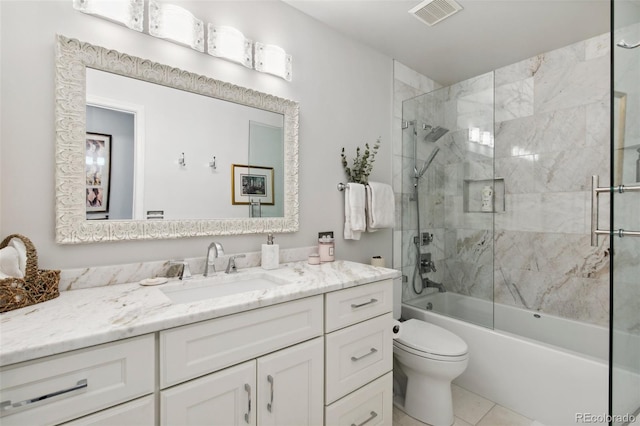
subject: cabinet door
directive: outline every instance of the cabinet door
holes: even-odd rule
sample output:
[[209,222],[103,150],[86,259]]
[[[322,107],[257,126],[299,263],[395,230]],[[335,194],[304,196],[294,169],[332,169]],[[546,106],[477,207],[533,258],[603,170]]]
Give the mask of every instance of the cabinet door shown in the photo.
[[256,361],[250,361],[243,364],[223,370],[169,389],[161,391],[161,425],[183,426],[218,425],[222,426],[241,425],[256,425],[256,415],[254,407],[255,395]]
[[321,337],[271,354],[258,359],[258,406],[257,413],[259,426],[265,426],[274,425],[285,426],[323,425],[323,411],[324,347],[323,338]]

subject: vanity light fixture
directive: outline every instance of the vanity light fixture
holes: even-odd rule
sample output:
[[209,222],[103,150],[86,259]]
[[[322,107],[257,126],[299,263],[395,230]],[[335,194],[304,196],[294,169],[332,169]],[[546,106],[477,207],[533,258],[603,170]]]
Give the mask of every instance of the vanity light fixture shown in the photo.
[[255,42],[255,69],[258,71],[268,73],[282,78],[288,81],[292,81],[292,57],[285,52],[280,46],[265,44],[259,42]]
[[[147,32],[143,27],[145,0],[72,0],[75,9],[85,13],[95,15],[156,37],[166,39],[204,53],[205,33],[204,23],[187,10],[181,7],[156,0],[148,0],[148,10],[149,26]],[[238,30],[232,27],[208,25],[208,48],[206,54],[239,63],[248,68],[280,77],[289,82],[292,80],[292,56],[279,46],[255,42],[248,39]]]
[[169,4],[160,3],[154,0],[149,0],[149,34],[153,36],[173,41],[179,44],[187,46],[197,51],[204,52],[204,26],[203,21],[197,18],[187,10],[181,7]]
[[73,0],[73,8],[84,13],[94,15],[102,18],[125,26],[136,31],[143,32],[144,6],[144,0]]
[[209,22],[208,27],[208,54],[242,64],[246,67],[251,68],[253,67],[252,41],[248,39],[238,30],[232,27],[226,26],[215,26]]

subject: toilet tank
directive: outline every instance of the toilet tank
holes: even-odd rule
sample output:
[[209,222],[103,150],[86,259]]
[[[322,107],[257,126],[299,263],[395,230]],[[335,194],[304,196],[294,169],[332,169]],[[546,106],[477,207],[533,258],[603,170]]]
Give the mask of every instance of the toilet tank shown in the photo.
[[402,295],[402,277],[394,278],[393,287],[393,315],[394,319],[400,319],[401,315]]

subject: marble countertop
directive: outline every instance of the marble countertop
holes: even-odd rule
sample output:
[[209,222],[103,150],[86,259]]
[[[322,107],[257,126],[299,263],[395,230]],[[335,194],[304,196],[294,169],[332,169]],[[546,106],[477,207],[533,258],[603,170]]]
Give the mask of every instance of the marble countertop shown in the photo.
[[257,273],[266,274],[281,282],[286,282],[275,287],[186,303],[174,303],[159,289],[177,287],[188,287],[191,282],[174,280],[159,286],[142,286],[138,283],[122,284],[78,290],[63,291],[58,298],[39,304],[4,313],[0,317],[0,366],[7,365],[170,328],[209,319],[381,280],[399,277],[400,271],[347,261],[337,261],[314,266],[303,262],[281,264],[278,269],[266,271],[259,267],[240,269],[232,276],[218,271],[212,279],[228,280]]

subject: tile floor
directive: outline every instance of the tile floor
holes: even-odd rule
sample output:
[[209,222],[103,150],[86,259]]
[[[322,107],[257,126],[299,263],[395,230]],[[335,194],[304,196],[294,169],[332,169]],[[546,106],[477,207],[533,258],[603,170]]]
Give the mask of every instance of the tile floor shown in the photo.
[[[452,385],[453,403],[455,421],[453,426],[544,426],[540,423],[514,412],[480,396],[455,385]],[[410,417],[398,409],[394,407],[393,418],[393,426],[422,426],[426,424]]]

